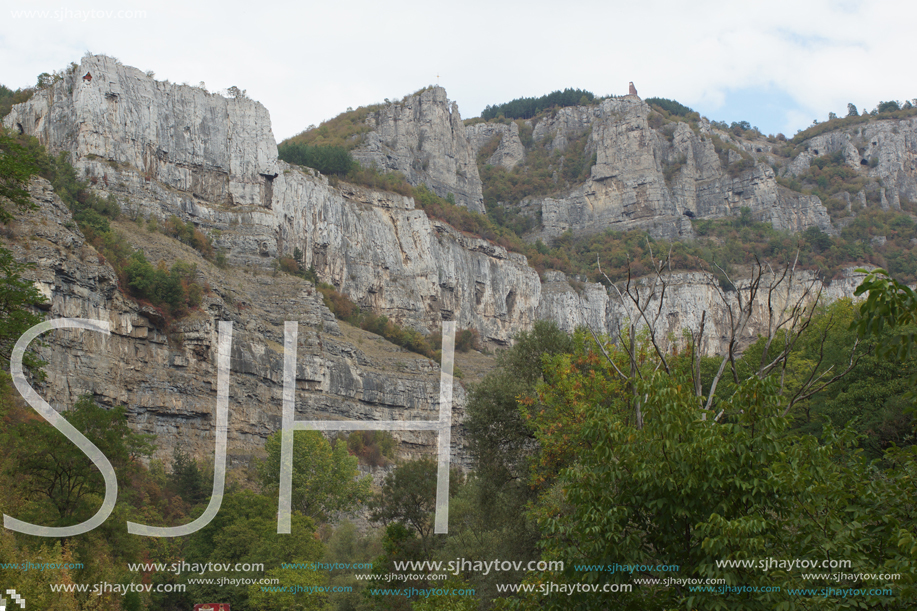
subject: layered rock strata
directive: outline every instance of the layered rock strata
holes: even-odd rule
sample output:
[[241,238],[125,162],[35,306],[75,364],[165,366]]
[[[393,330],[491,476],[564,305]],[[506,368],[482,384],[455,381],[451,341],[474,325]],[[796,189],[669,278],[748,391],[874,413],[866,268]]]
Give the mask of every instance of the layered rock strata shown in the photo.
[[[178,258],[198,263],[198,282],[212,287],[198,312],[168,325],[157,310],[128,299],[119,291],[116,273],[75,228],[69,212],[44,179],[34,179],[30,192],[39,209],[21,216],[1,243],[19,259],[39,263],[29,276],[49,299],[47,318],[82,318],[105,321],[110,324],[110,335],[79,330],[58,330],[46,334],[39,354],[46,362],[47,380],[38,391],[55,409],[66,410],[82,395],[89,395],[103,406],[126,405],[133,429],[157,435],[157,457],[168,461],[177,446],[200,458],[213,457],[217,382],[216,375],[217,322],[232,321],[233,335],[230,370],[228,451],[231,464],[244,463],[259,452],[267,436],[280,429],[282,403],[284,322],[299,321],[296,380],[296,418],[341,420],[436,420],[439,415],[439,365],[358,329],[340,327],[311,284],[287,275],[251,274],[236,270],[221,270],[170,238],[124,223],[117,228],[154,260],[170,264]],[[462,384],[454,385],[453,461],[467,466],[460,426],[466,398]],[[431,433],[395,432],[404,457],[433,452],[437,442]]]

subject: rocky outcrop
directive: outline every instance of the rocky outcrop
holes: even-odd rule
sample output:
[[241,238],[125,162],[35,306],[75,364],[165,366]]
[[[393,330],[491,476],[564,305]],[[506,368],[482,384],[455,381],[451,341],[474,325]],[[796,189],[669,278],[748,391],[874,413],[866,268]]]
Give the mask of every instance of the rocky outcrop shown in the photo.
[[[233,266],[270,269],[277,257],[301,249],[307,265],[359,304],[424,332],[447,319],[478,330],[485,340],[504,344],[532,323],[540,294],[539,278],[523,257],[430,220],[408,197],[342,184],[335,188],[314,171],[296,169],[278,160],[266,110],[254,101],[213,96],[195,88],[160,83],[107,57],[85,57],[81,66],[55,85],[36,94],[27,104],[16,106],[5,122],[37,137],[53,151],[69,150],[79,174],[87,176],[101,195],[113,194],[128,215],[164,219],[174,214],[208,232]],[[435,168],[469,169],[481,195],[474,158],[455,106],[448,104],[443,89],[434,88],[381,111],[373,118],[382,135],[392,134],[398,150],[415,136]],[[87,71],[94,75],[91,83],[78,82]],[[115,102],[107,99],[110,92],[118,92]]]
[[[908,119],[871,121],[818,135],[805,141],[804,148],[785,170],[786,175],[799,176],[807,171],[815,158],[840,152],[846,165],[858,173],[875,181],[875,188],[878,192],[878,203],[884,209],[900,210],[902,201],[917,202],[917,117]],[[860,196],[851,192],[850,196]]]
[[525,149],[519,136],[519,126],[515,123],[478,123],[473,125],[465,126],[466,136],[476,156],[487,145],[495,139],[500,139],[495,151],[485,160],[486,164],[503,167],[509,170],[525,159]]
[[[235,269],[270,270],[275,259],[299,249],[318,275],[362,306],[425,332],[447,318],[461,326],[476,328],[487,342],[505,344],[540,317],[572,325],[575,320],[595,322],[598,330],[614,329],[600,303],[604,293],[592,286],[575,303],[555,278],[542,283],[523,257],[429,219],[409,198],[341,183],[333,185],[312,170],[294,168],[278,160],[266,109],[251,100],[211,95],[199,89],[160,82],[106,57],[85,57],[81,66],[10,113],[5,123],[37,136],[52,150],[69,150],[81,175],[87,175],[101,194],[114,194],[128,215],[164,218],[174,214],[209,232]],[[731,174],[727,162],[747,163],[748,147],[702,120],[697,131],[681,121],[651,127],[649,106],[633,95],[588,106],[559,109],[528,127],[561,152],[571,140],[588,133],[587,149],[597,157],[588,181],[563,196],[539,200],[544,237],[562,233],[641,228],[670,239],[692,236],[690,217],[711,218],[734,215],[747,206],[755,217],[791,231],[813,226],[832,230],[818,198],[792,193],[778,186],[771,168],[761,163]],[[519,125],[479,124],[465,128],[442,88],[431,88],[369,115],[373,128],[359,149],[370,157],[378,153],[396,165],[428,158],[431,165],[414,175],[415,180],[431,179],[434,161],[439,183],[448,186],[463,167],[476,178],[475,151],[499,135],[505,161],[519,158]],[[90,84],[77,78],[88,71],[95,76]]]
[[477,328],[485,340],[502,343],[532,324],[540,295],[540,279],[524,258],[482,239],[466,236],[445,224],[428,218],[410,198],[343,184],[333,190],[321,179],[294,171],[282,173],[275,182],[274,211],[279,239],[287,253],[296,248],[307,254],[306,265],[314,265],[319,274],[364,307],[426,331],[441,320],[456,320],[459,327]]
[[[238,206],[270,206],[270,179],[277,152],[268,112],[261,104],[245,98],[227,98],[192,87],[154,80],[138,70],[105,56],[86,56],[78,67],[67,72],[63,78],[16,107],[4,120],[5,126],[38,137],[50,150],[70,152],[78,168],[100,177],[112,173],[105,162],[123,170],[131,170],[147,182],[154,181],[166,189],[172,189],[215,203]],[[88,72],[94,76],[91,81],[80,78]]]
[[[743,155],[727,134],[717,133],[705,120],[696,134],[687,123],[674,122],[657,129],[649,124],[650,107],[634,95],[604,100],[600,105],[561,109],[534,124],[534,139],[550,138],[550,147],[562,149],[569,138],[588,129],[592,130],[587,150],[594,151],[596,162],[586,183],[561,196],[536,199],[542,213],[542,229],[532,237],[552,238],[566,231],[582,234],[594,233],[608,228],[619,230],[639,228],[666,239],[690,238],[694,235],[688,218],[717,218],[738,215],[742,208],[749,207],[755,219],[771,222],[776,228],[796,232],[815,225],[828,233],[834,231],[826,209],[817,198],[789,191],[778,185],[773,170],[763,163],[755,164],[750,154]],[[713,136],[725,141],[724,161],[716,151]],[[748,168],[736,171],[739,166],[744,163]]]
[[[258,103],[158,81],[106,57],[84,57],[82,65],[11,112],[4,124],[37,137],[54,152],[69,151],[79,174],[88,178],[99,195],[115,195],[127,217],[192,220],[227,256],[229,267],[221,271],[175,240],[126,224],[120,228],[154,261],[196,260],[201,281],[212,287],[200,311],[168,328],[154,309],[141,306],[119,293],[115,273],[74,228],[70,214],[42,180],[31,185],[39,210],[25,215],[8,245],[19,259],[37,262],[33,278],[51,301],[50,316],[109,320],[112,335],[60,332],[41,350],[51,374],[41,393],[60,409],[87,392],[106,405],[125,404],[136,430],[158,434],[163,458],[178,444],[200,457],[212,451],[217,320],[234,321],[229,452],[238,462],[253,454],[279,425],[284,321],[300,321],[297,418],[436,419],[440,371],[434,362],[403,351],[371,334],[337,323],[310,282],[272,271],[276,257],[302,251],[305,265],[362,306],[419,330],[432,330],[447,319],[477,330],[487,342],[505,345],[539,318],[553,320],[569,331],[581,325],[613,334],[628,315],[600,284],[569,283],[562,273],[548,272],[543,282],[522,256],[429,219],[410,198],[329,180],[315,172],[278,162],[268,112]],[[559,151],[586,132],[597,161],[587,182],[561,197],[540,200],[545,235],[640,227],[671,238],[691,236],[688,213],[707,218],[735,214],[743,207],[782,228],[829,227],[819,201],[780,189],[770,167],[760,164],[730,175],[715,147],[710,126],[702,122],[699,134],[681,122],[662,132],[649,126],[647,105],[634,97],[605,100],[599,105],[559,111],[531,128]],[[433,88],[377,111],[358,155],[408,176],[475,209],[483,209],[474,152],[499,135],[502,141],[491,159],[507,168],[523,159],[518,126],[464,125],[442,89]],[[695,328],[706,310],[709,337],[723,337],[724,315],[714,286],[702,275],[673,275],[664,317],[667,331]],[[430,434],[399,433],[403,455],[432,451],[435,441]],[[456,385],[454,422],[460,422],[465,402],[464,391]],[[909,193],[909,166],[901,165],[898,194]],[[455,428],[453,455],[465,461],[459,428]],[[829,289],[839,296],[851,293],[853,284],[834,282]]]
[[352,152],[355,159],[363,166],[374,165],[382,170],[402,172],[411,185],[425,184],[442,197],[454,196],[456,202],[478,212],[484,212],[482,189],[474,152],[465,135],[465,130],[456,103],[448,101],[445,89],[437,86],[428,88],[406,98],[400,102],[391,103],[370,114],[365,122],[372,130],[363,135],[361,142]]

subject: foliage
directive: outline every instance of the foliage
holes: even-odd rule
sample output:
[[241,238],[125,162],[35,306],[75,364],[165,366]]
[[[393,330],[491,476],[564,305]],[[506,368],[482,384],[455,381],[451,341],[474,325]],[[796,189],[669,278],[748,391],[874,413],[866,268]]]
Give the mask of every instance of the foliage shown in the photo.
[[[437,472],[437,463],[431,459],[425,458],[404,463],[386,475],[379,494],[375,496],[371,504],[371,519],[387,526],[395,521],[410,529],[419,536],[425,557],[430,557],[433,544],[433,517],[436,504]],[[461,482],[461,477],[458,471],[453,470],[450,476],[450,497],[454,494]]]
[[281,146],[291,143],[299,143],[311,146],[327,146],[343,148],[350,151],[362,141],[362,136],[373,129],[365,122],[369,115],[381,109],[383,105],[373,105],[347,111],[328,121],[324,122],[317,127],[312,127],[282,143]]
[[12,212],[6,208],[10,204],[22,210],[35,208],[30,199],[27,185],[29,178],[39,172],[39,162],[36,158],[35,151],[24,146],[18,141],[0,129],[0,223],[5,224],[13,219]]
[[[74,560],[71,550],[58,541],[51,541],[35,547],[28,546],[17,540],[12,532],[4,529],[0,534],[0,578],[5,588],[1,595],[8,599],[8,593],[4,590],[13,586],[19,595],[23,597],[31,609],[53,609],[61,611],[79,611],[81,607],[74,593],[54,592],[50,589],[52,584],[73,583],[73,570],[69,568],[51,568],[41,571],[19,571],[17,567],[25,563],[43,564],[58,567],[68,567]],[[17,608],[8,601],[8,609]]]
[[658,107],[663,110],[672,115],[686,117],[695,111],[692,109],[676,101],[664,98],[652,97],[644,100],[649,105]]
[[877,107],[878,113],[882,114],[891,112],[895,112],[901,110],[901,107],[897,101],[892,100],[890,101],[880,101]]
[[[876,338],[876,355],[894,367],[893,378],[899,382],[899,394],[894,398],[900,401],[898,418],[903,426],[913,429],[914,415],[915,384],[917,380],[914,361],[917,356],[917,294],[913,289],[893,278],[883,269],[870,270],[855,292],[856,297],[868,293],[866,301],[859,307],[860,318],[852,323],[850,329],[856,329],[860,336]],[[871,384],[867,387],[871,393],[875,393],[875,385]],[[913,434],[906,441],[914,442]]]
[[[371,564],[373,560],[382,554],[381,534],[377,529],[360,535],[352,521],[346,520],[337,525],[328,541],[323,561],[328,564],[336,563],[349,564]],[[332,592],[329,596],[329,601],[332,611],[367,611],[368,604],[365,592],[371,583],[356,577],[356,572],[339,571],[329,574],[329,582],[332,587],[349,587],[350,591]]]
[[859,272],[868,274],[854,292],[856,297],[868,292],[867,300],[860,306],[861,318],[853,324],[861,335],[880,335],[887,328],[892,329],[895,333],[880,344],[879,356],[900,361],[909,359],[915,355],[914,347],[917,342],[917,294],[908,286],[891,277],[884,269],[865,270],[860,268]]
[[[287,611],[291,609],[306,611],[326,611],[328,607],[328,595],[323,588],[327,587],[328,577],[317,572],[307,571],[299,569],[279,567],[266,571],[264,577],[278,579],[281,586],[262,586],[253,584],[248,587],[250,608],[262,611]],[[225,588],[220,593],[221,599],[225,599]],[[281,587],[289,588],[289,590],[280,590]]]
[[327,145],[319,146],[312,146],[299,142],[285,142],[278,147],[278,155],[280,159],[289,163],[313,168],[326,175],[333,175],[345,176],[355,167],[355,163],[349,151],[345,147]]
[[371,430],[373,431],[354,431],[346,436],[346,444],[348,452],[359,459],[362,464],[367,464],[374,467],[384,466],[395,460],[395,440],[388,431]]
[[[292,454],[292,508],[305,516],[318,521],[326,521],[333,513],[355,509],[369,497],[369,478],[356,479],[358,474],[356,457],[350,456],[344,443],[333,446],[319,431],[295,431]],[[271,491],[279,490],[279,483],[281,459],[281,431],[269,436],[265,448],[268,457],[257,467],[264,488]]]
[[[72,212],[74,219],[90,244],[111,264],[118,276],[120,288],[131,297],[146,301],[162,309],[165,320],[181,317],[201,303],[205,289],[196,279],[196,266],[179,260],[169,270],[162,261],[156,268],[147,261],[143,252],[132,247],[123,235],[111,228],[110,221],[118,218],[121,208],[112,194],[103,199],[90,191],[87,182],[79,180],[67,154],[62,152],[57,158],[47,154],[35,138],[23,137],[9,145],[22,157],[29,160],[30,172],[37,172],[50,181],[56,193]],[[208,258],[213,256],[212,242],[190,223],[183,224],[174,216],[166,223],[166,231],[195,248]]]
[[388,191],[409,197],[413,195],[414,191],[404,175],[400,172],[382,172],[374,165],[368,167],[364,167],[357,164],[351,170],[345,177],[348,182],[368,187],[372,189]]
[[845,200],[834,196],[840,193],[854,194],[866,188],[868,200],[878,196],[878,184],[874,178],[869,178],[864,172],[851,168],[846,162],[844,151],[840,150],[830,154],[823,155],[813,158],[807,171],[796,178],[783,178],[778,181],[782,185],[797,191],[818,196],[827,207],[833,218],[843,217],[848,214],[848,205]]
[[[485,151],[478,155],[478,166],[482,181],[485,204],[489,209],[498,205],[517,204],[528,197],[545,195],[568,188],[587,179],[595,162],[595,155],[585,150],[590,135],[588,130],[582,133],[570,136],[563,150],[550,151],[549,146],[552,138],[544,138],[536,142],[531,142],[526,145],[526,155],[523,162],[508,170],[502,166],[493,166],[486,164]],[[519,135],[524,135],[521,126]]]
[[[898,545],[909,510],[886,513],[889,502],[897,503],[898,492],[876,482],[877,475],[857,454],[853,432],[826,430],[822,438],[786,434],[787,420],[780,417],[782,402],[776,378],[749,377],[721,404],[731,416],[723,422],[700,418],[693,383],[682,374],[658,372],[639,382],[647,416],[643,429],[627,423],[619,414],[620,399],[589,400],[606,394],[603,375],[581,375],[574,384],[567,359],[554,359],[539,393],[545,405],[567,405],[570,425],[557,429],[555,417],[540,418],[537,427],[543,464],[550,471],[556,455],[548,451],[558,446],[567,450],[556,481],[544,490],[532,512],[542,529],[543,560],[565,560],[565,571],[550,576],[551,581],[634,585],[632,593],[549,595],[538,598],[538,607],[600,609],[612,604],[621,609],[703,608],[708,609],[839,608],[860,604],[840,596],[791,596],[786,589],[817,587],[794,572],[717,567],[715,560],[768,558],[851,559],[855,567],[908,566],[917,549]],[[590,569],[576,571],[576,565],[612,564],[679,565],[681,576],[725,579],[726,585],[783,586],[780,593],[698,594],[683,586],[663,587],[636,583],[635,578],[664,575],[649,573],[612,573]],[[529,576],[529,583],[539,583],[548,576]],[[914,465],[905,459],[905,471]]]
[[554,107],[563,107],[593,104],[597,101],[593,93],[585,90],[568,88],[562,91],[558,90],[536,98],[518,98],[506,103],[485,107],[481,117],[488,121],[502,116],[509,119],[530,119],[545,110]]
[[14,91],[0,84],[0,120],[11,112],[12,106],[29,100],[35,92],[35,88],[20,88]]
[[165,234],[169,235],[190,246],[199,252],[208,260],[213,260],[215,255],[212,238],[206,235],[194,226],[193,222],[190,220],[184,223],[176,215],[171,215],[166,221],[163,229]]
[[[537,490],[527,484],[530,463],[537,450],[531,425],[521,415],[516,400],[534,396],[536,384],[541,380],[542,359],[573,350],[573,339],[550,321],[536,321],[533,330],[517,334],[512,347],[498,354],[496,367],[471,389],[464,422],[470,450],[474,460],[475,477],[461,489],[450,505],[450,534],[441,553],[445,561],[458,557],[482,559],[497,558],[514,561],[530,560],[535,556],[538,531],[534,521],[523,517],[526,505],[536,498]],[[496,597],[495,583],[519,582],[524,574],[505,573],[486,575],[471,573],[466,576],[478,590]]]
[[[397,520],[387,525],[381,542],[383,553],[372,561],[372,573],[381,582],[385,582],[385,576],[396,572],[394,562],[419,561],[428,559],[424,552],[422,544],[416,533]],[[413,611],[408,597],[403,594],[395,594],[369,587],[364,590],[364,597],[371,608],[383,611]],[[403,574],[403,578],[398,581],[398,589],[404,590],[427,587],[426,580],[421,572]]]
[[[848,103],[848,113],[846,117],[834,119],[821,123],[816,124],[796,134],[790,142],[794,145],[798,145],[806,140],[830,131],[841,129],[859,124],[867,123],[877,119],[879,113],[869,115],[865,110],[859,115],[853,113],[857,108],[853,105]],[[907,118],[917,115],[917,108],[906,108],[906,106],[900,110],[894,110],[891,106],[886,106],[881,118],[882,120]],[[888,105],[888,102],[881,103]]]
[[377,315],[369,311],[364,311],[348,297],[335,289],[331,284],[319,283],[317,288],[323,296],[324,302],[336,317],[362,329],[378,334],[394,344],[437,361],[440,360],[440,345],[433,335],[426,337],[414,329],[406,328],[390,320],[384,315]]
[[413,604],[413,611],[477,611],[479,607],[472,594],[476,594],[476,590],[465,580],[450,576],[450,579],[436,583],[436,592],[419,600]]
[[[31,511],[44,516],[45,520],[26,520],[50,526],[65,526],[79,523],[93,515],[99,497],[104,495],[104,484],[101,475],[88,457],[59,431],[44,421],[31,420],[20,424],[16,434],[21,443],[16,447],[21,478],[20,489],[26,498],[35,501]],[[127,425],[126,408],[118,407],[107,410],[100,407],[88,396],[84,396],[63,416],[101,451],[124,478],[136,466],[134,461],[152,453],[151,437],[133,433]]]
[[497,488],[509,484],[528,471],[527,459],[531,452],[532,430],[519,413],[517,400],[534,396],[535,385],[541,380],[542,359],[550,355],[572,352],[574,344],[571,337],[551,321],[537,321],[531,331],[523,331],[516,336],[512,348],[498,354],[496,368],[471,390],[464,423],[477,472]]
[[[47,303],[47,299],[40,293],[32,282],[23,278],[22,275],[31,265],[16,262],[11,253],[4,248],[0,248],[0,367],[8,370],[13,347],[25,331],[39,323],[44,317],[34,312],[36,307]],[[23,366],[36,374],[43,363],[34,351],[35,344],[23,354]]]
[[[189,586],[188,591],[193,589],[196,602],[203,600],[218,600],[230,603],[233,609],[278,609],[271,601],[285,601],[283,593],[264,591],[256,584],[249,587],[227,587],[219,584],[219,577],[235,579],[246,577],[256,580],[262,577],[276,577],[282,580],[280,585],[327,585],[327,579],[323,573],[282,568],[282,563],[302,563],[319,561],[324,553],[324,547],[316,536],[313,521],[295,512],[291,520],[292,534],[283,536],[276,533],[277,497],[244,491],[231,491],[224,496],[220,510],[210,523],[192,536],[185,544],[184,560],[190,563],[259,563],[264,565],[264,573],[256,572],[249,574],[227,571],[214,572],[206,575],[215,579],[212,583]],[[324,601],[324,595],[313,595],[316,602]],[[299,602],[305,598],[302,593],[295,599]],[[192,607],[192,603],[178,609]]]
[[145,300],[158,307],[164,308],[171,316],[179,317],[191,309],[199,306],[203,296],[203,288],[195,282],[196,272],[196,265],[177,260],[169,270],[161,260],[156,268],[147,261],[143,251],[137,250],[130,254],[123,267],[115,269],[123,273],[129,293],[139,299]]
[[209,494],[209,483],[205,481],[203,474],[195,459],[186,455],[177,445],[173,452],[172,467],[168,482],[171,489],[187,503],[192,506],[204,501]]
[[457,330],[455,336],[455,350],[462,352],[467,352],[471,350],[481,350],[480,336],[476,329],[470,328]]

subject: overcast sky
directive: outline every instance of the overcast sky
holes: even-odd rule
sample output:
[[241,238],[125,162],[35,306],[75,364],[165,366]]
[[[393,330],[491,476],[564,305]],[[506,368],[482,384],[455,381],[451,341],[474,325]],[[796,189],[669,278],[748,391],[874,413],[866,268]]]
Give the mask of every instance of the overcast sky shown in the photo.
[[900,0],[777,0],[755,3],[716,0],[621,2],[597,1],[503,2],[499,0],[451,2],[401,0],[329,2],[116,2],[59,0],[6,2],[0,22],[0,83],[15,88],[34,84],[37,74],[64,68],[87,52],[104,53],[172,82],[204,83],[212,91],[237,85],[269,109],[278,141],[351,108],[397,98],[438,82],[458,104],[463,118],[478,116],[485,106],[568,87],[587,89],[598,95],[627,93],[628,81],[634,81],[640,96],[673,98],[713,120],[748,121],[765,132],[790,135],[833,112],[845,116],[848,102],[869,110],[883,100],[917,98],[914,64],[917,3]]

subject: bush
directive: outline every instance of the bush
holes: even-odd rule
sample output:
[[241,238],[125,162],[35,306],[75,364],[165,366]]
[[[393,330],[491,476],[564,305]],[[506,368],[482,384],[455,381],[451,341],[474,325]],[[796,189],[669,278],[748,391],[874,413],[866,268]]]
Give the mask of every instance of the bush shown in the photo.
[[355,431],[346,436],[346,442],[349,454],[357,456],[361,463],[376,467],[383,466],[393,463],[395,459],[395,452],[396,442],[389,431],[371,430],[373,431]]
[[481,349],[479,332],[475,329],[469,328],[467,329],[461,329],[456,332],[455,339],[455,349],[461,352],[467,352],[472,349],[477,350]]
[[318,283],[318,289],[322,295],[325,304],[337,318],[383,337],[389,341],[408,350],[438,361],[440,360],[439,345],[431,345],[431,341],[415,330],[405,328],[391,321],[387,317],[364,311],[347,296],[339,292],[331,285],[324,283]]
[[190,220],[184,223],[176,215],[171,215],[167,221],[164,230],[166,234],[176,238],[180,241],[190,246],[201,253],[207,260],[214,260],[214,249],[212,243],[212,239],[196,228]]

